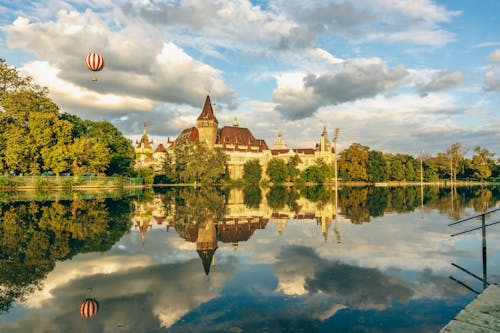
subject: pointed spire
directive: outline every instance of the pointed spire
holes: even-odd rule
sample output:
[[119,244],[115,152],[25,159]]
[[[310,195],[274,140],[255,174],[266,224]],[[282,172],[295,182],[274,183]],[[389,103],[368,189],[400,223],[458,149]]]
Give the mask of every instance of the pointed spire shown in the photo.
[[239,122],[238,121],[237,116],[234,116],[233,123],[233,127],[237,127],[239,126]]
[[327,134],[326,129],[326,125],[324,125],[323,131],[322,135],[326,137]]
[[197,120],[212,120],[216,122],[218,125],[218,122],[215,116],[210,99],[211,98],[207,95],[202,111]]
[[144,121],[143,134],[143,135],[147,135],[146,131],[147,123],[148,122]]

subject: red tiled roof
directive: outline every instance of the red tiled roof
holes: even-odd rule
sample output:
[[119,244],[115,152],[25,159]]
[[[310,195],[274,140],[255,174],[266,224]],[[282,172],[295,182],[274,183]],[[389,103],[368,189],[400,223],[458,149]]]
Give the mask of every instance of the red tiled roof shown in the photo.
[[[216,144],[227,145],[233,145],[252,146],[259,147],[259,151],[263,149],[268,149],[268,147],[264,140],[256,139],[248,128],[232,126],[224,126],[218,133]],[[246,151],[244,149],[239,151]]]
[[153,216],[154,219],[158,225],[161,225],[163,222],[164,220],[165,222],[165,218],[160,216]]
[[289,149],[272,149],[271,151],[272,155],[276,155],[285,154],[289,152],[291,150]]
[[315,150],[311,148],[301,148],[297,149],[293,149],[293,150],[295,153],[310,154],[314,154]]
[[156,152],[166,152],[166,151],[165,147],[161,144],[159,144],[155,151]]
[[196,127],[192,127],[190,128],[184,129],[179,136],[175,139],[174,144],[178,144],[185,141],[192,142],[199,138],[199,133],[197,128]]
[[218,122],[214,114],[209,96],[207,95],[204,106],[201,113],[197,119],[198,120],[212,120],[216,122],[218,125]]

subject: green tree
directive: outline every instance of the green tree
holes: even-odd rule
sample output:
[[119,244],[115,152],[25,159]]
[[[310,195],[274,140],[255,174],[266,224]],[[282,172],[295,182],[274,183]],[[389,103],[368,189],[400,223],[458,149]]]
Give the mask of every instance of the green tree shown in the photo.
[[137,176],[142,179],[144,184],[149,185],[153,184],[154,182],[155,177],[153,169],[146,167],[145,168],[141,168],[137,170]]
[[133,174],[133,164],[135,160],[135,152],[131,142],[131,140],[125,138],[117,128],[108,121],[86,121],[86,136],[93,138],[106,145],[110,153],[110,160],[109,165],[105,172],[107,175],[122,174]]
[[267,167],[266,172],[271,182],[278,184],[283,183],[288,177],[288,169],[286,164],[284,160],[277,158],[272,158],[268,163]]
[[71,168],[74,175],[78,176],[87,173],[102,174],[106,169],[110,161],[109,149],[102,143],[92,138],[82,137],[76,139],[71,147],[70,154],[71,154],[72,164]]
[[196,141],[192,143],[187,142],[179,144],[174,147],[175,171],[177,177],[181,182],[188,183],[192,183],[196,182],[200,183],[211,184],[221,180],[227,172],[227,155],[219,148],[217,148],[212,151],[209,150],[205,143]]
[[379,151],[370,150],[368,154],[368,159],[366,167],[367,172],[368,176],[368,180],[372,182],[381,182],[387,180],[387,163],[383,153]]
[[401,160],[399,159],[393,159],[390,164],[390,179],[393,180],[397,181],[401,181],[405,180],[405,171],[404,166]]
[[295,156],[290,157],[286,165],[288,170],[288,180],[291,182],[295,182],[300,173],[299,169],[297,167],[299,163],[299,159],[298,155],[293,155]]
[[495,154],[490,152],[486,149],[479,146],[476,146],[474,149],[475,154],[474,154],[470,163],[470,168],[472,172],[473,177],[481,180],[481,181],[490,177],[492,173],[492,167],[494,163],[493,157],[494,159]]
[[258,184],[260,181],[262,177],[262,167],[260,164],[258,159],[253,159],[248,161],[244,164],[243,171],[243,179],[246,183],[251,184]]
[[464,171],[466,166],[465,157],[468,151],[461,143],[453,143],[446,151],[446,156],[448,157],[448,161],[452,161],[450,162],[452,169],[452,179],[456,181],[457,175],[463,176]]
[[125,139],[114,126],[107,122],[84,121],[77,117],[66,113],[60,114],[58,106],[47,96],[48,90],[35,84],[31,77],[22,77],[15,68],[7,66],[4,60],[0,59],[0,103],[3,110],[0,114],[0,171],[14,171],[20,173],[39,173],[46,168],[54,168],[54,172],[58,173],[65,169],[66,158],[62,145],[70,146],[73,154],[82,142],[77,140],[86,137],[99,142],[106,147],[108,156],[101,160],[90,160],[94,158],[102,158],[97,145],[89,152],[80,151],[79,155],[85,155],[86,160],[82,163],[88,166],[89,172],[95,172],[111,174],[120,173],[131,173],[134,156],[133,148],[129,140]]
[[369,147],[360,145],[359,143],[353,143],[350,147],[340,153],[340,158],[338,163],[339,171],[339,175],[341,179],[347,180],[360,181],[364,181],[368,180],[367,167]]
[[331,167],[325,163],[323,159],[316,159],[315,164],[309,167],[303,171],[301,177],[306,181],[312,183],[318,184],[322,184],[327,181],[331,177],[333,172]]
[[50,147],[44,147],[41,152],[44,162],[44,168],[47,170],[52,170],[58,177],[60,173],[70,170],[72,161],[71,156],[68,145],[61,143],[59,143]]

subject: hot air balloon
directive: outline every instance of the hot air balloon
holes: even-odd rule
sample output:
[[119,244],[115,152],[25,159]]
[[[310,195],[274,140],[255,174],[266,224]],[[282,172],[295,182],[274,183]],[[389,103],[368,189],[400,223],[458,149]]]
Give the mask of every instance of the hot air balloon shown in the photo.
[[[100,54],[92,52],[87,55],[85,59],[85,63],[86,63],[88,69],[94,72],[100,71],[103,67],[104,63],[104,59],[103,58]],[[91,81],[97,81],[97,77],[93,77]]]
[[97,301],[96,300],[91,298],[86,298],[80,305],[80,313],[83,318],[91,318],[97,313],[99,309],[99,305]]

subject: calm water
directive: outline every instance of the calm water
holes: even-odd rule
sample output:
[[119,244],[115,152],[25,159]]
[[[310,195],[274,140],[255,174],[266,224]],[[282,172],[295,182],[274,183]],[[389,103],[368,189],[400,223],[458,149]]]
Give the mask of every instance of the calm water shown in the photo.
[[[401,332],[437,332],[483,288],[483,283],[451,264],[453,263],[483,277],[481,230],[454,237],[449,235],[481,225],[477,219],[452,227],[447,225],[455,220],[498,205],[500,198],[500,188],[423,188],[423,196],[420,188],[344,188],[339,191],[337,205],[334,192],[321,188],[294,190],[279,187],[264,191],[254,188],[215,190],[171,189],[123,198],[88,199],[75,194],[71,200],[43,201],[11,200],[4,196],[0,208],[0,332]],[[492,283],[500,283],[500,224],[487,228],[487,280]],[[496,222],[500,216],[498,211],[486,220]],[[82,317],[81,304],[85,299],[84,312]]]

